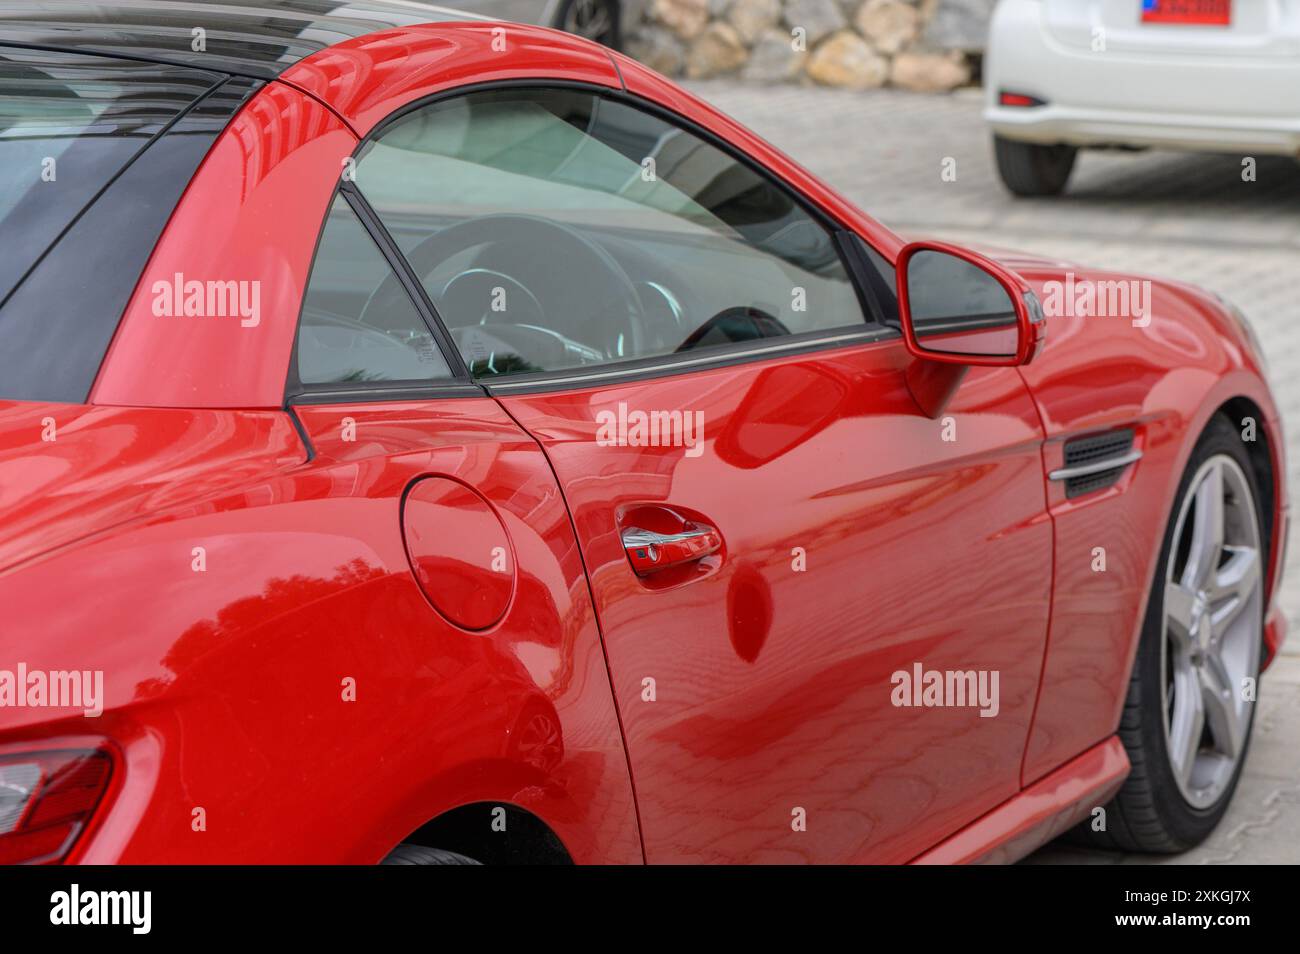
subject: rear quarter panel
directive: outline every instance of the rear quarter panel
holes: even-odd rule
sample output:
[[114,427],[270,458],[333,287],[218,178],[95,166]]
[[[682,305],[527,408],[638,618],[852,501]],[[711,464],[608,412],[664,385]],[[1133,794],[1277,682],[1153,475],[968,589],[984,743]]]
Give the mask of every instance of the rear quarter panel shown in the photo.
[[[577,861],[640,862],[641,856],[631,786],[590,599],[568,516],[542,451],[485,398],[467,408],[305,409],[318,454],[309,461],[286,412],[88,408],[55,444],[29,450],[63,477],[47,482],[49,529],[75,500],[81,522],[76,539],[0,573],[0,661],[34,670],[103,671],[103,714],[92,718],[75,709],[0,707],[0,753],[79,738],[108,738],[119,757],[115,794],[72,860],[94,863],[374,863],[419,826],[445,810],[473,802],[520,805],[548,823]],[[519,560],[519,586],[503,621],[484,634],[459,631],[432,609],[409,570],[398,507],[407,480],[425,472],[462,473],[491,494],[509,528]],[[525,714],[552,713],[563,733],[564,757],[558,765],[535,766],[511,745]],[[359,441],[341,441],[339,423],[345,414],[358,423]]]

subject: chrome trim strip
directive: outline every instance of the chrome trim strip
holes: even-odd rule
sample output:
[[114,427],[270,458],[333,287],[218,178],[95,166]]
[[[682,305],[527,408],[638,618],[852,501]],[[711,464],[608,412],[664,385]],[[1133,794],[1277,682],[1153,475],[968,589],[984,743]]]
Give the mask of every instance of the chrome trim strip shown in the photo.
[[1139,450],[1132,450],[1118,457],[1107,458],[1090,463],[1059,469],[1050,473],[1049,478],[1054,481],[1060,481],[1094,474],[1127,466],[1141,459],[1143,452]]
[[691,359],[676,358],[655,364],[580,373],[557,377],[540,377],[525,381],[496,380],[490,377],[481,377],[475,380],[494,391],[515,390],[532,387],[574,384],[580,385],[584,382],[651,374],[661,371],[685,370],[698,365],[759,358],[766,355],[801,349],[813,349],[842,342],[874,343],[897,335],[896,330],[885,328],[871,328],[843,334],[808,338],[772,346],[738,349]]

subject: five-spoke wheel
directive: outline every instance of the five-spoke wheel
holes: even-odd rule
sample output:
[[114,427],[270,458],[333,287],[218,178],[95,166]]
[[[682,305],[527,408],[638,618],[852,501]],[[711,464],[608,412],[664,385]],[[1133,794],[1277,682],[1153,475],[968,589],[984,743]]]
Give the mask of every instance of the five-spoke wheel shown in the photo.
[[1190,804],[1201,809],[1213,804],[1224,792],[1242,756],[1254,695],[1250,687],[1257,673],[1261,641],[1262,561],[1257,513],[1249,477],[1232,457],[1219,453],[1198,468],[1175,524],[1176,548],[1168,566],[1164,594],[1165,617],[1163,702],[1169,761],[1181,793]]
[[1262,649],[1268,540],[1261,517],[1267,504],[1268,481],[1255,466],[1242,436],[1225,416],[1216,416],[1206,427],[1186,465],[1167,524],[1119,729],[1133,768],[1120,791],[1106,808],[1103,828],[1094,816],[1073,837],[1094,845],[1140,852],[1178,852],[1204,841],[1225,813],[1245,762],[1251,732]]

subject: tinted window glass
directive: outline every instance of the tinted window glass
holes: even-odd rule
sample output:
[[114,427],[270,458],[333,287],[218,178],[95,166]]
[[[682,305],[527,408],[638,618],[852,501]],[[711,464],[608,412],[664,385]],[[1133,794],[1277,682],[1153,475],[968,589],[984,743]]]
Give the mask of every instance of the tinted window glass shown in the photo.
[[84,402],[125,307],[159,235],[193,172],[232,114],[261,84],[239,79],[222,82],[219,75],[181,67],[120,61],[103,57],[0,48],[0,249],[0,399]]
[[430,105],[396,121],[366,148],[358,164],[357,183],[407,256],[472,369],[479,375],[564,369],[863,325],[862,311],[830,235],[774,183],[692,134],[633,107],[578,91],[510,89],[481,92]]
[[0,257],[0,299],[7,293],[69,223],[152,138],[213,84],[216,78],[201,72],[85,56],[8,50],[0,58],[0,230],[7,253]]
[[331,207],[304,300],[297,347],[298,373],[302,384],[348,384],[389,381],[421,382],[451,377],[450,370],[428,329],[381,252],[345,200],[340,196]]

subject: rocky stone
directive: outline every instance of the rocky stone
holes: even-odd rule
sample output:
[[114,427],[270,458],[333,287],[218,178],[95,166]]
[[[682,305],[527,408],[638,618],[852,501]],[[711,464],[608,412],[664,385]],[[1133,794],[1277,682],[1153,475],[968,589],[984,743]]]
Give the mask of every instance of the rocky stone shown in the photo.
[[920,92],[934,92],[949,91],[970,81],[970,71],[963,55],[956,50],[945,53],[900,53],[893,61],[889,77],[892,84],[902,88]]
[[653,0],[649,13],[651,19],[665,26],[681,39],[690,40],[700,35],[709,19],[709,11],[708,0]]
[[988,21],[997,0],[646,0],[646,12],[627,24],[630,55],[668,75],[699,77],[738,73],[752,82],[779,82],[808,76],[821,83],[863,89],[891,82],[907,89],[944,92],[970,83],[971,53],[985,47]]
[[896,54],[911,44],[917,36],[920,16],[917,8],[900,0],[867,0],[857,13],[854,23],[860,33],[864,35],[878,52],[890,55]]
[[725,21],[714,21],[707,26],[691,45],[687,53],[686,64],[686,76],[695,79],[710,77],[736,71],[746,62],[748,51],[735,28]]
[[791,30],[800,29],[805,31],[804,36],[807,48],[811,50],[820,40],[847,25],[847,21],[834,0],[786,0],[783,15],[784,22]]
[[769,83],[793,80],[801,73],[808,56],[806,52],[795,50],[790,35],[778,29],[770,29],[762,34],[754,44],[750,57],[741,74],[744,80]]
[[746,44],[754,44],[763,32],[777,23],[781,14],[781,0],[734,0],[728,10],[728,20]]
[[924,43],[930,48],[970,51],[982,51],[986,46],[989,23],[996,0],[938,0],[923,34]]
[[685,64],[685,45],[666,28],[655,26],[644,26],[629,39],[627,49],[628,55],[652,69],[669,76],[680,74]]
[[819,45],[810,56],[806,69],[807,75],[820,84],[860,90],[882,86],[889,74],[889,62],[875,51],[864,39],[851,30],[841,30]]

